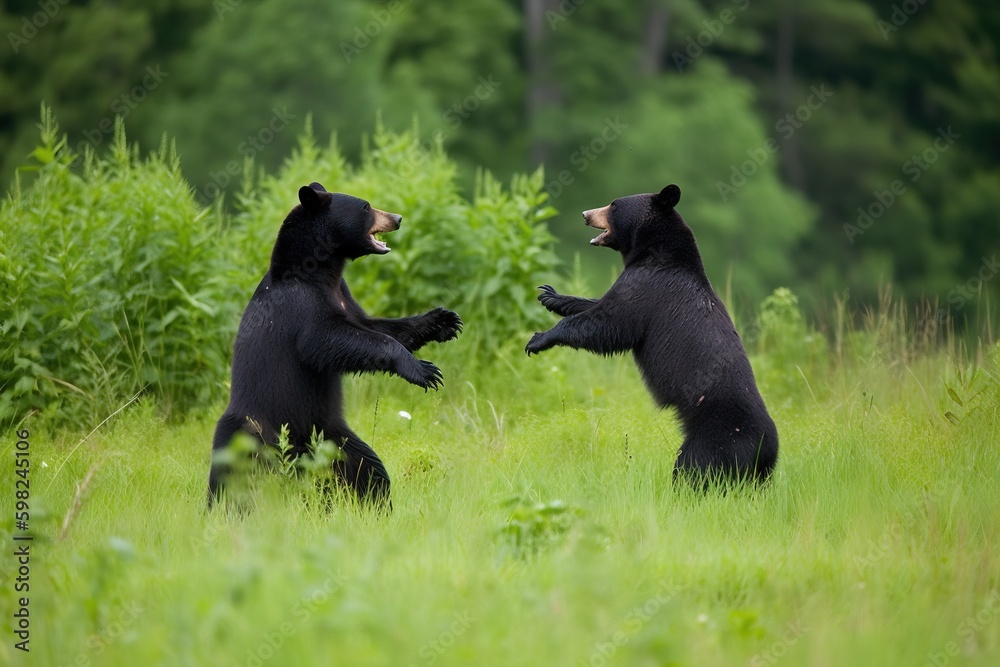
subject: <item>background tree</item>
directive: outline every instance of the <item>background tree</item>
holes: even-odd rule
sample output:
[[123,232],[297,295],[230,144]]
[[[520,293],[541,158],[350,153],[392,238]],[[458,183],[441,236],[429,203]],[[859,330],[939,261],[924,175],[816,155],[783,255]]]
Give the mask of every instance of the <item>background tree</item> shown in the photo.
[[[585,251],[578,211],[620,195],[679,182],[714,279],[731,276],[735,293],[753,304],[777,284],[795,284],[806,306],[848,291],[857,302],[871,301],[890,282],[909,299],[947,296],[976,278],[995,252],[1000,187],[1000,119],[999,5],[979,0],[908,4],[887,0],[823,0],[805,4],[782,0],[647,0],[625,5],[608,0],[476,0],[455,5],[377,0],[232,2],[74,0],[49,16],[31,1],[5,2],[0,19],[9,47],[0,52],[0,179],[8,181],[33,147],[38,104],[49,101],[75,146],[106,144],[116,111],[149,150],[166,134],[176,137],[184,171],[204,204],[237,188],[247,157],[271,169],[285,159],[310,112],[319,137],[335,133],[347,159],[359,158],[379,110],[387,129],[408,129],[416,119],[425,140],[440,134],[460,168],[459,184],[470,191],[478,166],[486,165],[500,178],[543,164],[550,199],[562,213],[550,222],[565,259],[580,251],[588,277],[602,284],[614,259]],[[738,188],[741,169],[770,139],[777,144]],[[168,74],[154,90],[140,90],[151,66]],[[143,102],[128,98],[138,85]]]
[[0,179],[6,184],[37,143],[39,105],[43,100],[55,109],[74,146],[85,143],[95,147],[106,147],[112,139],[115,115],[123,116],[131,127],[147,123],[136,113],[162,95],[162,90],[131,93],[137,86],[141,89],[149,67],[168,72],[164,85],[173,73],[165,66],[169,57],[188,47],[188,35],[211,16],[210,6],[196,0],[178,0],[50,3],[44,7],[36,0],[13,0],[0,6],[0,30],[6,39],[0,55]]

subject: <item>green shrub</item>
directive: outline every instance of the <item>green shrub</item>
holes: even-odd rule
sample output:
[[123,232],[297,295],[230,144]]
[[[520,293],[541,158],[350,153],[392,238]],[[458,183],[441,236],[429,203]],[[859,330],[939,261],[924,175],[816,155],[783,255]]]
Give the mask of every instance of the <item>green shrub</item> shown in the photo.
[[826,339],[806,323],[800,310],[798,300],[794,293],[787,288],[778,288],[762,302],[756,327],[747,333],[747,344],[755,342],[759,357],[754,363],[755,371],[761,384],[787,397],[803,392],[807,393],[827,389],[810,384],[810,379],[826,368],[828,361],[828,348]]
[[536,556],[547,547],[559,541],[572,527],[583,514],[581,509],[558,499],[548,502],[534,502],[523,494],[508,498],[501,504],[511,512],[508,520],[500,529],[500,533],[504,540],[504,545],[510,554],[516,557],[526,558]]
[[183,408],[217,397],[228,367],[229,345],[239,310],[219,276],[224,258],[219,215],[198,205],[180,172],[176,154],[164,143],[158,152],[143,160],[128,145],[120,122],[107,158],[73,154],[66,146],[51,115],[43,107],[41,145],[33,154],[38,163],[36,179],[24,190],[17,183],[0,208],[0,422],[6,423],[32,410],[46,410],[67,421],[106,414],[146,387],[168,405]]
[[120,121],[107,156],[76,155],[67,148],[50,113],[43,108],[41,145],[34,153],[37,174],[28,188],[16,183],[0,211],[0,423],[8,424],[35,410],[45,411],[65,423],[104,416],[144,389],[156,394],[164,408],[182,410],[224,397],[233,339],[241,312],[267,267],[277,230],[296,200],[297,188],[312,181],[371,200],[376,207],[404,214],[404,226],[389,238],[392,254],[360,261],[348,273],[355,296],[374,313],[384,316],[409,315],[439,304],[457,310],[466,319],[466,352],[488,362],[497,344],[543,324],[545,313],[534,301],[534,287],[547,279],[556,262],[545,220],[555,212],[545,204],[542,172],[515,177],[507,190],[486,172],[479,173],[471,202],[460,196],[455,165],[445,154],[440,140],[421,142],[418,131],[391,133],[379,123],[359,165],[347,165],[333,140],[326,149],[317,147],[309,128],[281,170],[275,175],[260,174],[244,183],[232,229],[223,224],[222,205],[204,209],[181,174],[177,156],[165,140],[159,151],[143,160],[128,144]]
[[240,211],[234,222],[235,249],[244,274],[243,287],[248,295],[266,268],[273,241],[281,221],[296,201],[298,187],[316,180],[332,191],[341,191],[369,200],[375,207],[403,214],[403,226],[386,238],[392,250],[387,256],[363,258],[350,267],[347,278],[355,297],[367,309],[382,316],[410,315],[434,306],[444,306],[458,311],[484,348],[544,324],[545,312],[534,302],[535,287],[549,277],[555,265],[554,240],[544,222],[556,212],[547,205],[542,172],[515,176],[507,190],[487,172],[479,172],[471,201],[462,198],[457,185],[457,166],[445,153],[440,139],[421,141],[418,128],[402,133],[388,132],[380,122],[357,167],[346,164],[334,139],[326,148],[318,148],[308,127],[296,150],[276,175],[266,175],[245,185],[237,203]]

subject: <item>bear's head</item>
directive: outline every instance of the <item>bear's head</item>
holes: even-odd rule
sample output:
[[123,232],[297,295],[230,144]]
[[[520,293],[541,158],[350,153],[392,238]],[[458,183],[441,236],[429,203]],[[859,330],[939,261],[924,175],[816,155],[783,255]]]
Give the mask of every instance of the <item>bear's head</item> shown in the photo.
[[356,259],[369,254],[386,254],[390,249],[385,242],[376,239],[375,234],[394,231],[400,227],[402,216],[374,208],[367,201],[345,194],[328,192],[319,182],[299,188],[299,205],[292,209],[281,226],[272,256],[271,265],[272,274],[283,276],[290,273],[303,275],[316,272],[319,268],[335,266],[349,259]]
[[627,265],[644,256],[654,256],[669,260],[688,260],[697,258],[697,265],[701,264],[693,233],[675,208],[680,199],[680,188],[674,183],[653,194],[640,194],[618,198],[607,206],[582,212],[585,224],[602,232],[590,241],[591,245],[607,247],[620,252]]

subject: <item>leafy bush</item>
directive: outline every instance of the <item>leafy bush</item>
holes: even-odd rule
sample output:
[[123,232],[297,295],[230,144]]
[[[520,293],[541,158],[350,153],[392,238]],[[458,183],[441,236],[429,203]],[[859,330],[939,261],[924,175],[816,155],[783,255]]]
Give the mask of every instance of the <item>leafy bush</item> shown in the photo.
[[386,316],[404,316],[438,305],[457,310],[480,342],[493,344],[545,323],[545,313],[534,301],[535,287],[549,277],[556,263],[552,238],[544,222],[556,212],[547,205],[542,172],[515,176],[506,191],[488,172],[479,171],[471,202],[463,198],[458,190],[456,164],[446,156],[440,140],[421,140],[418,127],[402,133],[389,132],[380,122],[357,167],[346,164],[334,139],[326,148],[319,149],[308,126],[297,149],[277,173],[246,184],[238,201],[240,212],[234,223],[234,247],[244,275],[243,286],[249,294],[263,272],[280,222],[295,203],[299,186],[317,180],[328,188],[368,199],[376,208],[403,214],[403,225],[386,239],[394,251],[383,257],[365,258],[352,265],[347,276],[355,297],[371,312]]
[[50,113],[42,108],[41,146],[32,154],[39,164],[35,181],[24,190],[17,183],[0,208],[0,376],[0,421],[6,422],[31,410],[49,410],[67,420],[107,413],[147,386],[170,406],[183,408],[217,396],[228,366],[229,340],[237,322],[238,308],[219,277],[222,255],[220,216],[198,205],[180,172],[178,158],[164,142],[159,151],[144,161],[128,145],[120,122],[107,158],[74,154],[66,146]]
[[325,150],[318,147],[308,129],[279,173],[248,179],[238,197],[238,212],[231,228],[223,224],[222,207],[203,208],[181,174],[176,153],[164,141],[159,151],[143,160],[128,144],[120,121],[107,156],[75,155],[65,144],[50,113],[43,109],[41,146],[35,151],[37,178],[24,190],[17,183],[0,209],[0,423],[15,420],[33,410],[46,410],[65,422],[104,416],[145,388],[157,395],[164,407],[181,410],[224,397],[232,344],[240,313],[266,269],[280,222],[296,202],[297,188],[312,181],[371,200],[375,206],[404,214],[404,226],[388,240],[395,250],[387,256],[362,260],[349,272],[352,288],[361,303],[382,316],[405,315],[443,304],[462,313],[473,350],[486,362],[501,339],[515,338],[543,322],[544,311],[533,302],[534,286],[545,281],[556,262],[545,220],[555,212],[545,205],[542,172],[515,177],[507,190],[486,172],[479,173],[471,203],[459,195],[455,167],[438,141],[420,142],[418,131],[391,134],[380,123],[358,167],[346,164],[333,140]]
[[800,310],[798,300],[794,293],[787,288],[778,288],[762,302],[757,326],[747,334],[747,343],[756,342],[760,357],[753,365],[762,385],[779,390],[786,397],[804,390],[811,391],[821,388],[809,386],[809,378],[826,367],[828,354],[826,339],[806,323]]
[[583,514],[581,509],[558,499],[548,502],[534,502],[522,494],[505,500],[501,505],[510,510],[510,515],[506,523],[499,529],[506,547],[513,556],[524,558],[535,556],[545,548],[555,543],[566,534]]

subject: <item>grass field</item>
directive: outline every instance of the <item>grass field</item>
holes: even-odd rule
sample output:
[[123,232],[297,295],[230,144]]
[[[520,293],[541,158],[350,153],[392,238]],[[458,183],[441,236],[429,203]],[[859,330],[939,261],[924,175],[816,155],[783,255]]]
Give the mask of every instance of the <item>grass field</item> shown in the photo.
[[[212,428],[226,398],[181,422],[163,422],[154,404],[135,402],[79,444],[94,425],[29,425],[31,454],[30,654],[13,649],[16,562],[3,557],[4,638],[0,663],[40,665],[594,665],[1000,665],[1000,348],[915,354],[892,345],[844,346],[817,370],[755,355],[762,390],[780,431],[781,455],[773,482],[760,492],[737,489],[700,496],[670,485],[680,435],[671,414],[654,408],[629,358],[601,359],[563,349],[529,359],[513,344],[490,367],[465,367],[467,348],[476,342],[469,332],[450,350],[432,345],[424,356],[438,361],[447,376],[444,390],[426,394],[392,377],[349,380],[351,425],[378,450],[393,478],[393,513],[384,517],[339,500],[328,510],[308,480],[260,470],[251,477],[241,510],[230,504],[208,514],[204,507]],[[14,432],[2,439],[4,552],[12,550]]]

